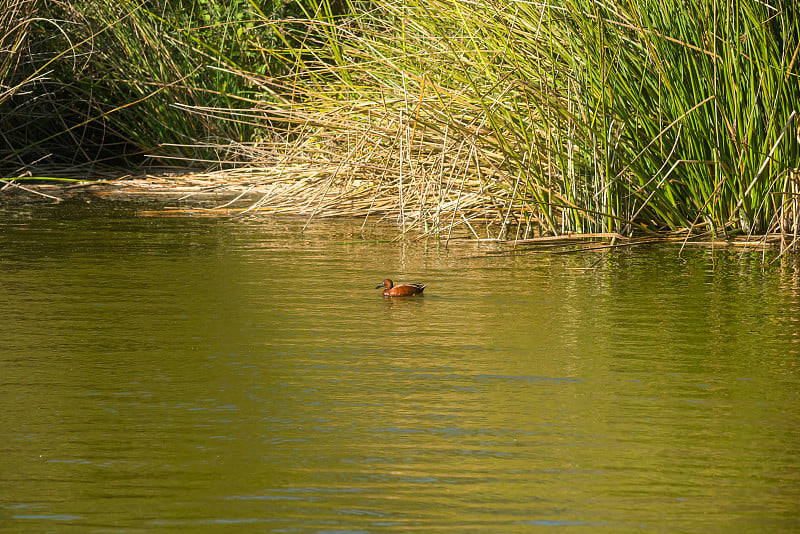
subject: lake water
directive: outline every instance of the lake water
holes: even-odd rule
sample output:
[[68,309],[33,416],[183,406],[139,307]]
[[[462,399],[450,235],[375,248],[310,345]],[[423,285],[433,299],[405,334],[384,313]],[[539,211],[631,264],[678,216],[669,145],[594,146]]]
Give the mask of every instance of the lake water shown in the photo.
[[[790,259],[763,266],[761,253],[661,246],[559,255],[540,253],[497,255],[493,244],[398,240],[396,230],[349,220],[316,220],[302,233],[306,219],[264,217],[259,219],[159,218],[137,216],[136,205],[97,202],[7,207],[0,211],[0,407],[0,532],[586,532],[798,532],[800,525],[800,271]],[[384,279],[428,282],[424,297],[385,300],[374,287]]]

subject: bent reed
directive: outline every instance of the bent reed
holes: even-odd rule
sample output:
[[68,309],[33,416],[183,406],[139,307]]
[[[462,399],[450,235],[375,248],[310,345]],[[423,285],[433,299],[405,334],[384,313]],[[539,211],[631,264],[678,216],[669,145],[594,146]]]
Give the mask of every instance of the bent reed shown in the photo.
[[[779,235],[783,248],[796,250],[800,239],[800,13],[794,2],[775,0],[760,2],[640,2],[569,0],[562,2],[467,2],[463,0],[305,0],[291,18],[252,10],[245,19],[224,21],[251,56],[281,67],[258,73],[250,62],[203,50],[204,63],[171,61],[171,80],[158,80],[153,64],[145,77],[163,85],[139,98],[161,103],[174,96],[167,114],[200,131],[188,134],[189,126],[173,130],[162,114],[137,105],[139,121],[161,123],[159,147],[138,143],[164,162],[216,166],[213,186],[260,192],[258,201],[241,210],[298,211],[311,216],[345,215],[396,220],[403,231],[420,236],[449,236],[455,228],[476,237],[524,240],[539,236],[585,234],[627,237],[665,235],[729,237]],[[129,16],[144,28],[158,20],[128,5]],[[247,89],[220,101],[219,81]],[[197,86],[188,87],[189,68],[204,73]],[[164,62],[174,52],[162,52],[147,61]],[[120,32],[120,24],[107,23],[102,32]],[[177,36],[171,45],[191,57]],[[126,110],[111,110],[102,117],[122,116]],[[191,88],[192,99],[179,97]]]

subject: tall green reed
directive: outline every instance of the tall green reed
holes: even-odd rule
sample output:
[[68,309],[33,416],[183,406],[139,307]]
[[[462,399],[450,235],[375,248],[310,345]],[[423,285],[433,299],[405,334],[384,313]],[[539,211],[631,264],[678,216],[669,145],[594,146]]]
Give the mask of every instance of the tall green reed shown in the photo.
[[664,8],[661,2],[612,3],[604,5],[581,1],[570,1],[560,25],[568,36],[560,42],[580,92],[576,99],[591,119],[578,122],[593,146],[597,190],[616,187],[615,199],[628,205],[623,210],[626,218],[635,218],[653,228],[680,228],[702,223],[719,230],[730,228],[746,232],[766,232],[774,223],[775,199],[781,177],[798,166],[797,138],[780,134],[793,123],[800,90],[797,73],[790,62],[799,45],[800,30],[791,5],[730,2],[687,2]]

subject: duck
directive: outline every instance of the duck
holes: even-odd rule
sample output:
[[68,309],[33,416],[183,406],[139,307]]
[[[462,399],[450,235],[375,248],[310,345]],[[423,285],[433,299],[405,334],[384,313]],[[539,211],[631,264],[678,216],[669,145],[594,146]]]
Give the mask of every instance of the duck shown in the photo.
[[375,288],[384,288],[382,293],[384,297],[399,297],[412,296],[421,294],[426,286],[426,284],[417,283],[405,284],[394,286],[394,285],[391,279],[386,279]]

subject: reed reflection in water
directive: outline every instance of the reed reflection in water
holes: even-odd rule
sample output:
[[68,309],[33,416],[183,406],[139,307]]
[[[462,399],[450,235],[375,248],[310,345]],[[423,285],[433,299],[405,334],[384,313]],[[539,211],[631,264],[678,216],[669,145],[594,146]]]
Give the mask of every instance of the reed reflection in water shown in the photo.
[[[586,255],[486,257],[487,244],[384,243],[360,237],[361,221],[324,221],[300,233],[305,220],[152,220],[124,211],[64,212],[62,208],[1,221],[4,336],[0,339],[2,467],[0,471],[0,531],[168,531],[368,532],[385,530],[521,532],[556,528],[564,532],[789,532],[800,528],[800,415],[797,411],[800,301],[793,264],[762,269],[760,260],[722,251],[657,248]],[[387,301],[373,287],[388,275],[397,281],[427,281],[425,296]]]

